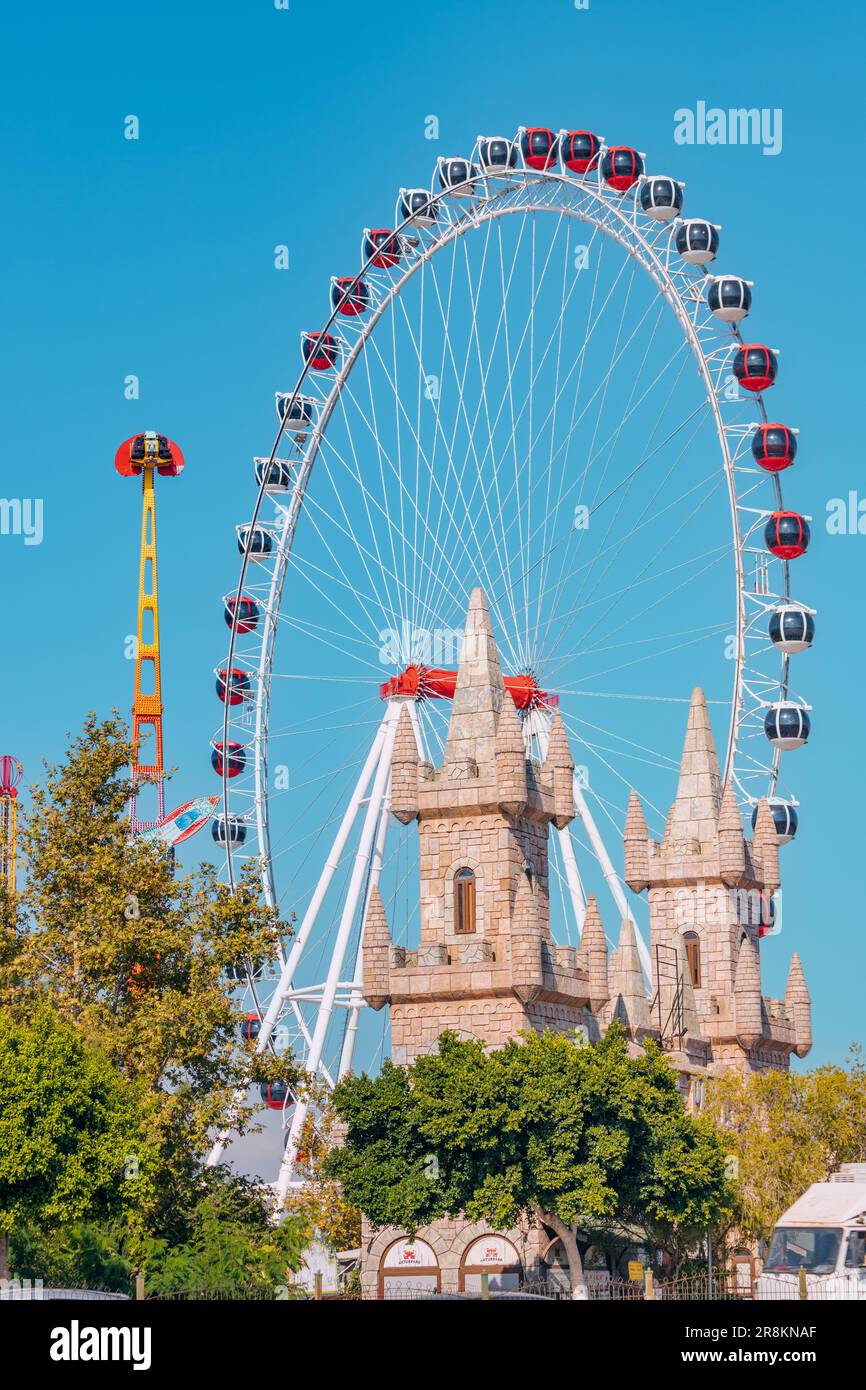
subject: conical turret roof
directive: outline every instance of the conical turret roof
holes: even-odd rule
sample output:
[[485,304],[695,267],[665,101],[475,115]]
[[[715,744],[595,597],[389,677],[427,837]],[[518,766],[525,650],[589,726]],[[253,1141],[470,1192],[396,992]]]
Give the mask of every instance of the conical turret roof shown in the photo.
[[668,821],[666,837],[669,841],[690,840],[702,841],[711,838],[716,831],[722,796],[722,787],[719,763],[705,695],[701,688],[696,688],[692,695],[681,763],[677,792]]
[[486,595],[481,588],[474,588],[470,599],[443,763],[489,762],[494,756],[497,724],[505,693],[505,688]]

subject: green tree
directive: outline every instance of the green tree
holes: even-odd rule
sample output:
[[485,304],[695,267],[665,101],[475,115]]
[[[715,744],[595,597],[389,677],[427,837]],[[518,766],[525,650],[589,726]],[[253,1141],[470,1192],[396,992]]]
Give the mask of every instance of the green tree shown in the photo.
[[866,1161],[866,1076],[859,1050],[853,1049],[848,1067],[830,1065],[802,1073],[771,1071],[746,1075],[731,1071],[716,1079],[708,1090],[707,1112],[718,1123],[724,1144],[736,1159],[737,1175],[735,1220],[744,1240],[767,1239],[781,1215],[813,1182],[825,1180],[841,1163]]
[[[247,863],[232,893],[209,864],[188,875],[175,869],[167,852],[155,844],[129,838],[127,816],[130,749],[120,716],[102,721],[90,714],[80,737],[72,739],[64,763],[47,767],[43,785],[31,788],[31,806],[24,818],[19,842],[27,871],[21,893],[3,903],[0,945],[0,1005],[22,1023],[34,1018],[46,1000],[87,1045],[98,1046],[123,1078],[143,1085],[153,1100],[146,1113],[146,1143],[160,1154],[143,1219],[148,1228],[177,1241],[187,1238],[189,1210],[199,1201],[202,1157],[236,1090],[249,1079],[296,1079],[293,1059],[264,1054],[253,1063],[239,1040],[240,1003],[226,982],[249,962],[264,965],[275,960],[279,931],[259,893],[256,864]],[[234,1122],[239,1131],[255,1123],[255,1107],[243,1105]]]
[[290,1216],[277,1225],[271,1222],[269,1206],[261,1189],[252,1183],[224,1172],[209,1175],[206,1189],[192,1214],[188,1239],[176,1245],[160,1237],[150,1240],[146,1254],[147,1288],[152,1296],[191,1292],[225,1296],[228,1291],[241,1291],[247,1296],[275,1297],[288,1285],[289,1275],[300,1267],[301,1252],[306,1241],[306,1224],[299,1218]]
[[573,1297],[586,1293],[579,1238],[582,1224],[643,1222],[670,1229],[703,1230],[719,1221],[733,1199],[724,1175],[724,1148],[711,1125],[686,1113],[674,1073],[659,1048],[650,1043],[638,1058],[630,1056],[625,1031],[615,1023],[597,1046],[581,1047],[562,1034],[530,1034],[489,1053],[481,1043],[442,1034],[437,1052],[402,1068],[386,1062],[378,1077],[345,1078],[334,1090],[334,1109],[347,1128],[346,1144],[329,1155],[325,1169],[342,1183],[347,1198],[379,1226],[392,1224],[412,1232],[436,1218],[463,1213],[470,1221],[486,1221],[495,1229],[508,1229],[525,1214],[538,1220],[560,1238],[568,1260]]
[[146,1144],[144,1119],[150,1102],[141,1083],[127,1081],[100,1049],[84,1044],[74,1029],[43,1004],[35,1011],[30,1023],[15,1022],[5,1011],[0,1012],[0,1277],[9,1278],[8,1234],[26,1225],[61,1225],[129,1213],[146,1204],[153,1179],[155,1157]]
[[317,1234],[335,1251],[357,1248],[361,1241],[361,1212],[348,1201],[341,1184],[328,1174],[328,1157],[339,1141],[333,1107],[323,1088],[317,1088],[315,1113],[310,1109],[300,1139],[296,1168],[301,1183],[290,1192],[284,1208],[300,1220],[308,1239]]

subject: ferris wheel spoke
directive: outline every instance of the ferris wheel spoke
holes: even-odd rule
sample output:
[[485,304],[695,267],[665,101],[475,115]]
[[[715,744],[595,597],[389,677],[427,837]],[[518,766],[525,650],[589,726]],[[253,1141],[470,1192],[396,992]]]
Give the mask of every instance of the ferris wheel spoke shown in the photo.
[[[356,552],[360,558],[370,586],[376,595],[376,601],[383,615],[390,614],[395,621],[395,606],[390,594],[388,582],[390,577],[383,564],[377,536],[370,513],[370,497],[363,483],[353,436],[349,435],[354,465],[354,470],[342,455],[334,451],[336,460],[355,482],[361,493],[374,550],[373,554],[368,554],[367,549],[359,543],[345,504],[342,491],[337,484],[330,467],[328,450],[319,451],[331,489],[346,525],[355,538]],[[370,562],[381,578],[388,597],[385,602],[379,593]],[[345,413],[345,402],[341,393],[340,404]]]
[[[678,765],[677,761],[653,748],[629,738],[615,730],[607,728],[575,714],[570,714],[569,718],[575,723],[618,744],[624,745],[625,749],[635,749],[635,754],[625,753],[623,748],[605,748],[602,744],[595,745],[586,740],[587,745],[611,753],[615,756],[638,756],[638,761],[647,762],[663,770],[677,771]],[[629,694],[605,692],[601,697],[606,699],[631,698]],[[582,697],[585,692],[579,691],[573,693]],[[662,703],[670,703],[666,699]]]
[[[637,656],[628,661],[607,667],[599,671],[581,672],[581,678],[583,682],[606,678],[619,671],[631,668],[673,653],[706,641],[711,637],[719,637],[727,632],[729,625],[718,624],[703,629],[678,643]],[[645,641],[657,641],[661,638],[645,639]],[[564,693],[560,687],[559,693]]]
[[[655,552],[629,583],[619,588],[605,612],[599,615],[583,635],[584,641],[604,621],[625,596],[644,584],[654,582],[660,575],[650,575],[661,555]],[[706,495],[700,497],[690,513],[682,520],[672,539],[686,527],[701,508],[715,493],[721,485],[718,479],[711,475],[686,491],[680,501],[706,488]],[[709,563],[684,580],[672,590],[649,604],[638,614],[624,620],[610,635],[619,631],[630,621],[636,621],[657,606],[659,602],[677,592],[691,579],[705,572],[713,562],[711,558]],[[566,617],[572,617],[570,626],[561,630],[557,643],[564,641],[567,634],[574,625],[574,621],[595,600],[591,600],[570,610]],[[646,518],[632,528],[633,535],[653,523],[656,518]],[[666,513],[676,502],[662,509],[662,514]],[[550,653],[551,660],[556,650],[555,644]],[[712,556],[718,552],[704,552]],[[589,563],[595,563],[597,556]],[[670,568],[682,568],[678,565]]]
[[[611,546],[607,543],[614,523],[620,516],[631,486],[651,455],[641,459],[635,469],[628,475],[624,486],[613,489],[593,510],[594,515],[618,490],[619,498],[616,510],[605,531],[600,548],[594,556],[583,577],[575,606],[584,604],[593,597],[614,564],[618,562],[630,536],[645,524],[651,508],[688,453],[701,428],[703,421],[699,419],[695,427],[636,517],[625,530],[620,540]],[[587,594],[587,586],[597,563],[608,550],[610,554],[606,564]],[[661,449],[682,428],[692,419],[691,414],[686,421],[682,422],[660,447]],[[545,641],[549,639],[552,616],[545,631]],[[551,613],[555,613],[555,602],[551,606]],[[673,505],[684,499],[678,497]],[[599,621],[603,621],[606,612]]]
[[[471,351],[471,340],[467,350],[462,376],[457,383],[458,393],[458,410],[455,416],[451,438],[447,438],[442,427],[438,409],[436,413],[437,428],[441,431],[450,472],[454,475],[458,493],[457,501],[463,515],[467,517],[474,537],[472,498],[466,499],[463,489],[468,449],[459,476],[454,461],[454,442],[459,425],[461,410],[464,415],[463,394]],[[468,556],[469,552],[468,541],[455,516],[455,509],[446,506],[449,514],[448,524],[444,536],[438,543],[443,549],[447,549],[453,530],[455,542],[459,540]],[[412,329],[405,306],[400,302],[411,344],[417,355],[420,374],[424,375],[424,365],[419,346]],[[431,611],[437,611],[439,599],[430,598],[428,590],[427,604],[431,606]],[[437,483],[441,503],[445,502],[445,486]],[[486,263],[486,244],[481,274]],[[423,453],[418,439],[419,454]],[[441,308],[441,293],[437,297]],[[474,430],[474,426],[469,430],[470,438]],[[440,520],[443,511],[440,505]]]
[[[373,551],[363,545],[355,532],[348,532],[344,530],[344,534],[348,534],[353,544],[369,558],[373,558]],[[383,565],[382,572],[394,580],[398,591],[406,592],[400,576]],[[396,529],[389,510],[374,498],[377,509],[381,510],[392,532]],[[313,503],[311,498],[311,505],[317,506],[325,522],[330,518],[327,509],[320,503]],[[396,609],[393,605],[390,610],[390,617],[392,622],[395,626],[401,622]],[[448,565],[457,583],[462,583],[449,560]],[[465,593],[459,598],[454,600],[458,605],[465,600]],[[407,537],[400,533],[400,538],[408,545],[410,544]],[[389,613],[382,607],[382,615],[387,618]],[[360,597],[356,588],[351,591],[356,597]],[[368,597],[368,602],[376,602]],[[369,614],[369,609],[365,610],[367,617]],[[448,559],[444,555],[443,559]]]
[[[599,502],[599,494],[601,483],[606,475],[608,463],[597,487],[589,509],[589,516],[597,516],[601,509],[611,497],[618,493],[619,499],[615,513],[610,519],[601,541],[601,554],[607,548],[606,543],[611,530],[627,501],[632,485],[655,452],[648,445],[637,465]],[[562,555],[559,577],[553,593],[550,597],[543,636],[536,633],[536,644],[538,648],[543,649],[548,640],[562,590],[572,577],[580,555],[580,542],[585,532],[579,531],[577,544],[572,544],[574,533],[573,529],[569,534],[567,543]],[[637,408],[631,397],[623,414],[614,437],[614,447],[633,410]],[[586,584],[591,576],[592,568],[599,556],[597,552],[582,584],[578,602],[582,600],[586,590]],[[627,530],[618,551],[610,560],[603,573],[607,573],[616,556],[620,552],[628,537],[629,531]],[[655,336],[655,329],[647,347],[641,367],[642,372]],[[594,460],[591,456],[585,472],[589,470]],[[640,372],[633,383],[633,392],[636,388]],[[570,554],[572,568],[570,573],[567,569]]]
[[[567,448],[570,439],[582,423],[589,408],[603,389],[606,381],[610,379],[619,363],[620,357],[630,344],[631,340],[621,350],[619,356],[610,362],[604,377],[597,387],[579,415],[570,428],[569,435],[558,445],[554,458],[554,463],[558,461],[560,456]],[[520,466],[517,463],[515,454],[515,479],[510,485],[508,491],[504,496],[503,501],[508,503],[512,496],[518,497],[520,489],[520,477],[525,469],[526,459]],[[524,407],[521,408],[512,427],[512,434],[516,439],[516,428]],[[586,472],[586,468],[573,485],[579,485]],[[585,352],[587,344],[585,343],[580,352]],[[525,548],[521,542],[521,551]]]
[[[570,723],[568,718],[564,718],[566,729],[579,745],[587,749],[587,752],[605,767],[627,791],[631,791],[631,783],[605,756],[598,746],[583,736],[580,731]],[[641,802],[650,807],[662,822],[664,817],[658,806],[650,799],[644,795]],[[600,805],[604,804],[598,795],[593,789],[591,784],[586,788]],[[625,812],[623,808],[623,821]]]
[[[432,278],[446,342],[448,358],[456,389],[456,405],[450,441],[446,444],[449,469],[456,486],[460,517],[469,527],[461,526],[453,508],[448,508],[449,517],[445,537],[445,543],[459,542],[468,558],[473,557],[490,592],[495,592],[495,586],[489,571],[485,548],[478,536],[473,509],[462,488],[469,457],[474,457],[478,471],[480,466],[464,396],[467,375],[472,354],[472,337],[468,342],[462,369],[458,369],[448,332],[448,317],[444,309],[434,268]],[[459,475],[454,459],[454,442],[462,419],[467,429],[467,447]],[[507,625],[501,624],[505,639],[509,646],[511,659],[516,663],[518,656],[512,644],[513,639]],[[441,426],[440,411],[437,407],[436,423]],[[439,406],[444,396],[444,391],[440,391]],[[470,539],[474,548],[470,551],[469,545]],[[448,312],[451,306],[449,297]]]

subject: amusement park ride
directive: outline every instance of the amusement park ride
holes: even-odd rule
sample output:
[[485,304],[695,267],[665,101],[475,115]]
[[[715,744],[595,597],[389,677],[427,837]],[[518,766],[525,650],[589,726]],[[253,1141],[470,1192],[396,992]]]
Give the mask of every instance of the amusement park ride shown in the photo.
[[[238,526],[239,579],[224,601],[228,654],[214,674],[223,717],[210,747],[223,802],[211,828],[232,885],[241,855],[258,861],[266,902],[284,918],[297,907],[298,930],[284,942],[277,979],[247,962],[245,1042],[259,1051],[294,1049],[306,1070],[328,1086],[353,1067],[364,1008],[361,936],[371,895],[389,873],[395,900],[413,874],[401,858],[410,841],[390,812],[391,769],[399,713],[407,707],[420,761],[431,763],[444,735],[439,705],[454,694],[455,673],[429,663],[430,634],[453,630],[478,582],[487,590],[529,758],[543,759],[556,704],[588,765],[574,779],[575,822],[553,836],[565,931],[580,937],[590,877],[611,892],[619,919],[641,911],[618,872],[628,787],[669,770],[670,701],[683,681],[670,654],[701,641],[723,699],[728,741],[722,774],[748,815],[766,796],[781,844],[797,833],[797,801],[781,789],[781,754],[808,741],[810,707],[791,693],[790,658],[813,644],[815,612],[791,595],[790,565],[809,548],[809,519],[784,507],[779,478],[796,460],[796,429],[768,419],[763,396],[777,381],[778,352],[739,333],[752,305],[752,282],[712,271],[721,229],[703,217],[682,217],[683,183],[645,172],[645,155],[586,131],[521,128],[514,138],[480,136],[470,157],[439,158],[430,188],[401,188],[392,227],[363,231],[360,271],[331,280],[330,312],[321,329],[301,334],[302,368],[293,389],[277,393],[278,433],[269,454],[252,460],[256,489],[250,520]],[[309,1107],[304,1097],[271,1085],[262,1098],[284,1116],[277,1194],[287,1193]],[[381,718],[363,698],[346,704],[346,683],[371,681],[383,634],[407,628],[418,637],[380,688]],[[272,767],[289,738],[307,775],[278,786]],[[219,1162],[232,1130],[231,1114],[208,1162]],[[313,810],[331,785],[337,789],[327,810]],[[277,638],[296,639],[280,664]],[[648,949],[638,929],[644,970],[649,974]]]
[[18,759],[10,755],[1,755],[0,760],[0,882],[9,894],[14,894],[16,885],[16,852],[18,784],[23,772],[22,766]]
[[[131,771],[133,787],[129,812],[131,835],[158,838],[174,846],[193,836],[208,821],[218,797],[202,798],[182,804],[166,817],[165,808],[163,745],[163,718],[157,559],[155,474],[174,478],[184,470],[184,459],[178,444],[151,430],[127,439],[117,450],[114,466],[123,477],[142,476],[142,511],[132,735],[134,759]],[[156,786],[157,806],[155,819],[143,820],[138,817],[139,786],[144,779]]]

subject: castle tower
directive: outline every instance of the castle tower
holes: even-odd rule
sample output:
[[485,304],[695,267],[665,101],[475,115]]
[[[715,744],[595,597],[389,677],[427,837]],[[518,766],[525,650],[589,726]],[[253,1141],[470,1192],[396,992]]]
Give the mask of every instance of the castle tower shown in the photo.
[[548,842],[550,824],[565,825],[573,817],[572,758],[562,720],[555,719],[544,766],[528,761],[519,716],[505,687],[486,598],[481,588],[472,592],[442,767],[420,763],[407,711],[401,712],[392,763],[392,811],[403,823],[418,822],[420,865],[420,945],[412,951],[392,946],[380,899],[371,899],[364,945],[364,979],[370,982],[368,1000],[376,1008],[390,1003],[393,1060],[403,1064],[432,1049],[446,1028],[500,1046],[522,1030],[552,1028],[565,1031],[592,1022],[591,1008],[599,1008],[607,999],[606,949],[600,919],[588,954],[577,961],[574,948],[555,946],[550,937]]
[[638,797],[632,792],[624,839],[626,881],[635,892],[648,891],[653,978],[652,1023],[679,1055],[675,1063],[686,1071],[700,1065],[711,1075],[733,1064],[749,1071],[788,1066],[791,1052],[804,1056],[811,1044],[808,991],[799,958],[794,959],[785,1000],[766,999],[761,993],[760,938],[769,900],[780,885],[777,835],[766,802],[760,803],[753,840],[746,839],[732,784],[722,788],[718,758],[704,693],[697,688],[692,695],[676,795],[661,844],[650,839]]

